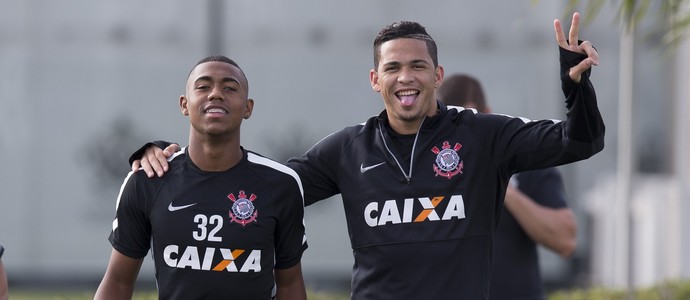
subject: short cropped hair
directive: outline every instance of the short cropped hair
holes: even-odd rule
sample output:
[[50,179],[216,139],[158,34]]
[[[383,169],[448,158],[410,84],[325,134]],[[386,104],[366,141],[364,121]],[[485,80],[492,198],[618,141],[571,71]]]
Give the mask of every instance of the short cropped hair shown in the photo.
[[427,32],[424,26],[416,22],[408,21],[399,21],[387,26],[382,29],[375,38],[373,47],[374,53],[374,68],[378,68],[380,57],[380,48],[383,43],[391,40],[403,38],[410,38],[420,40],[426,42],[428,52],[432,59],[435,68],[438,66],[437,47],[435,42],[431,36]]
[[245,73],[244,72],[240,66],[233,60],[225,56],[221,55],[211,55],[204,58],[203,58],[196,63],[189,72],[188,77],[192,73],[195,68],[201,64],[208,62],[221,62],[229,64],[238,68],[244,78],[244,82],[246,86],[248,92],[249,87],[248,80]]

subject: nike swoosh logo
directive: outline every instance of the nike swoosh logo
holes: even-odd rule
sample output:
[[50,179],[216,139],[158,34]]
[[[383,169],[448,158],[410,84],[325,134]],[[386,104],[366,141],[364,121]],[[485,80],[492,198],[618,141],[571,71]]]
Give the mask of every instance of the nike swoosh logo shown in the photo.
[[187,204],[189,205],[177,206],[173,206],[173,205],[171,202],[168,207],[168,209],[171,213],[172,212],[183,209],[196,205],[198,203]]
[[360,168],[360,172],[363,173],[367,172],[368,171],[384,164],[386,163],[384,162],[382,162],[377,164],[365,167],[363,163],[361,164]]

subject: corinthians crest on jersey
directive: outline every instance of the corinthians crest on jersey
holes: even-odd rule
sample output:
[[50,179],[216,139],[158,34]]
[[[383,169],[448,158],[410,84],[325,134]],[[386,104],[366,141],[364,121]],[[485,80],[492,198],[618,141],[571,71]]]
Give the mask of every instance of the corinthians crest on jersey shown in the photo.
[[436,145],[430,150],[437,155],[433,166],[436,176],[441,176],[449,179],[458,174],[462,174],[463,165],[463,161],[461,161],[458,152],[462,147],[461,143],[457,143],[451,148],[449,141],[444,141],[440,150]]
[[254,194],[251,194],[248,198],[244,190],[240,190],[237,198],[232,192],[227,196],[232,202],[232,206],[229,212],[229,216],[231,219],[231,221],[242,225],[243,226],[251,222],[255,222],[258,215],[258,212],[254,206],[253,201],[258,197]]

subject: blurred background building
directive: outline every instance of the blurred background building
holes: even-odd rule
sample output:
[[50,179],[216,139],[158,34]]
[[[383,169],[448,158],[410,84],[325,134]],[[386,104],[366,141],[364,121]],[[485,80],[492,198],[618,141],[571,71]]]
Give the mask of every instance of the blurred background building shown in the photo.
[[[359,123],[383,110],[382,100],[369,86],[368,71],[373,67],[372,40],[380,28],[397,20],[414,20],[423,24],[439,44],[439,60],[448,73],[471,73],[482,81],[494,111],[536,119],[566,117],[558,72],[558,54],[551,21],[559,17],[568,25],[571,13],[565,13],[564,1],[439,0],[432,3],[406,0],[346,1],[286,0],[282,1],[164,0],[139,1],[67,0],[1,0],[0,7],[0,153],[5,160],[0,171],[0,242],[7,249],[4,257],[11,288],[83,286],[95,290],[106,268],[111,248],[107,240],[114,214],[117,191],[129,168],[126,158],[147,140],[162,139],[186,144],[189,122],[179,113],[178,102],[190,67],[205,55],[221,53],[239,61],[250,81],[250,96],[256,100],[254,116],[244,123],[243,146],[281,161],[300,154],[322,137],[345,126]],[[690,277],[690,260],[682,254],[690,252],[690,207],[688,173],[689,136],[690,50],[687,41],[673,51],[665,51],[654,17],[643,24],[628,41],[615,20],[616,8],[605,5],[597,18],[582,28],[580,37],[594,42],[602,62],[591,75],[607,125],[606,149],[591,159],[562,167],[570,200],[580,225],[578,250],[573,258],[566,261],[542,250],[542,265],[549,287],[646,285],[668,279]],[[306,281],[312,289],[348,290],[352,256],[341,203],[336,197],[306,208],[307,233],[310,245],[303,262]],[[142,285],[153,284],[153,268],[148,257],[139,278]],[[627,44],[634,50],[624,56]]]

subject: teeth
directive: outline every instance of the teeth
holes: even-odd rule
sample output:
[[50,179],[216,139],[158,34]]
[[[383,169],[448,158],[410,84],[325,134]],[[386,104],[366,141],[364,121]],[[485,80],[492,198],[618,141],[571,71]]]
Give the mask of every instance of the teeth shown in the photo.
[[225,110],[218,108],[212,108],[205,111],[208,113],[225,113]]
[[402,91],[398,93],[398,96],[405,96],[414,95],[418,93],[417,91],[412,90],[408,90],[406,91]]

